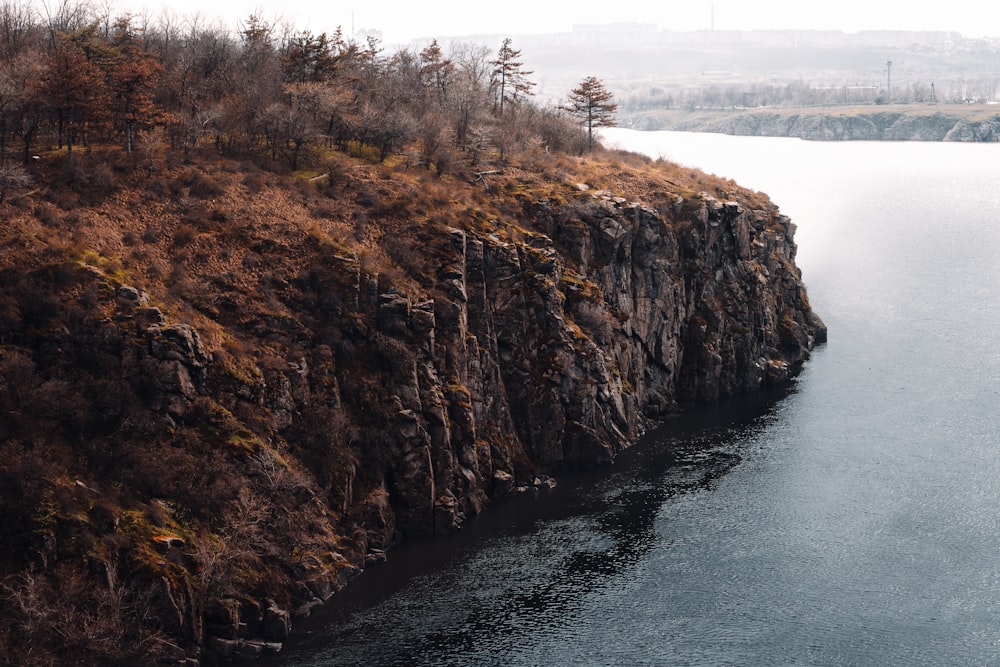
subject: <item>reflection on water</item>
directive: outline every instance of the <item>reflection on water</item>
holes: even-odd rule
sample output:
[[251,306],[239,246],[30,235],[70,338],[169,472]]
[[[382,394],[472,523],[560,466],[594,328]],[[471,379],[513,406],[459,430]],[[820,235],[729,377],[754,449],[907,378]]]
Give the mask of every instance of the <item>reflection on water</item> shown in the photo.
[[705,490],[741,460],[741,448],[765,426],[776,405],[786,394],[787,388],[773,388],[759,394],[693,410],[647,435],[610,467],[562,475],[556,489],[537,496],[514,497],[498,504],[457,536],[402,545],[388,564],[371,568],[318,617],[310,620],[310,635],[289,647],[277,664],[327,666],[366,663],[384,665],[454,665],[507,664],[533,658],[516,654],[543,636],[567,631],[602,592],[614,588],[656,548],[669,547],[655,527],[663,505],[671,499]]
[[617,131],[616,140],[713,171],[769,194],[798,225],[799,261],[812,304],[830,328],[830,342],[815,353],[791,388],[692,413],[658,430],[607,468],[560,476],[559,487],[536,498],[521,495],[497,504],[458,536],[401,545],[385,565],[373,568],[306,628],[312,631],[273,664],[317,667],[339,665],[889,665],[894,666],[1000,665],[1000,282],[1000,145],[825,142]]

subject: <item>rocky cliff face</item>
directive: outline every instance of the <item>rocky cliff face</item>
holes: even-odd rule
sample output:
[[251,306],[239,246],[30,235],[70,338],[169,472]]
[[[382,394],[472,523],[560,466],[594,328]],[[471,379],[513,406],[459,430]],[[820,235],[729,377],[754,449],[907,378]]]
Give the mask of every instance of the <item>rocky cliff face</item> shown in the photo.
[[826,332],[810,308],[794,261],[793,224],[773,210],[749,210],[736,201],[721,202],[710,196],[676,197],[665,215],[645,205],[600,192],[585,195],[570,206],[555,207],[544,201],[529,205],[521,220],[535,230],[517,238],[452,228],[443,230],[435,256],[440,262],[434,300],[415,302],[399,292],[381,293],[373,303],[380,334],[409,352],[397,355],[385,420],[392,424],[393,451],[387,488],[403,532],[411,534],[451,531],[504,489],[505,480],[527,480],[538,470],[608,461],[635,440],[650,420],[667,418],[680,404],[715,400],[786,379]]
[[[45,255],[49,266],[26,272],[6,267],[2,347],[4,409],[17,418],[4,424],[6,496],[30,508],[23,516],[10,503],[1,508],[12,524],[3,556],[8,568],[23,557],[58,580],[70,562],[85,562],[106,581],[127,570],[131,594],[149,606],[157,629],[187,647],[207,647],[213,656],[256,655],[288,637],[292,612],[306,613],[403,536],[452,532],[496,498],[564,466],[608,462],[652,424],[689,403],[710,401],[786,380],[827,332],[811,308],[795,265],[794,225],[761,196],[733,189],[718,197],[664,180],[643,198],[560,180],[544,192],[506,196],[493,218],[482,211],[409,225],[393,247],[404,272],[377,271],[364,253],[311,230],[244,227],[239,242],[221,229],[185,242],[184,257],[210,288],[157,295],[155,284],[135,285],[105,261]],[[10,471],[28,470],[44,447],[55,469],[30,484]],[[56,382],[71,388],[72,414],[46,415],[45,402],[59,403]]]

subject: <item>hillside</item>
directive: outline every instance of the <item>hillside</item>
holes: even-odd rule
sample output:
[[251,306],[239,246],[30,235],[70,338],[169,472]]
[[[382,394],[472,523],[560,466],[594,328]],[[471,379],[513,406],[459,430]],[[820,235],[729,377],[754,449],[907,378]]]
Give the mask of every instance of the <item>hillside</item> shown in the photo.
[[406,536],[450,532],[493,500],[562,467],[607,462],[651,424],[689,403],[713,400],[787,379],[826,330],[811,311],[794,260],[793,226],[764,196],[699,173],[622,154],[529,156],[488,172],[438,176],[426,169],[331,152],[325,174],[274,173],[249,160],[167,152],[140,164],[95,150],[68,163],[55,153],[31,165],[34,186],[0,204],[0,568],[4,600],[0,651],[16,664],[148,664],[166,658],[190,665],[277,649],[302,616]]

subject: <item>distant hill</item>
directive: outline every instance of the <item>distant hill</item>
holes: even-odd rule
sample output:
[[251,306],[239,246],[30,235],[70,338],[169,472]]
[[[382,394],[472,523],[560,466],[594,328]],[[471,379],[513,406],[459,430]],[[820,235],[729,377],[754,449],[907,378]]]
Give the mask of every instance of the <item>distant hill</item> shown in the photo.
[[[1000,80],[1000,39],[972,39],[953,32],[870,31],[851,33],[836,31],[672,31],[641,24],[578,25],[572,32],[549,35],[525,35],[515,37],[527,62],[538,74],[540,98],[556,100],[585,76],[594,75],[603,79],[618,97],[623,112],[630,112],[644,106],[683,108],[688,102],[705,107],[699,96],[714,89],[746,92],[763,85],[781,88],[791,85],[820,89],[873,89],[872,100],[892,85],[894,101],[927,101],[933,91],[939,103],[995,100]],[[500,36],[474,36],[467,40],[492,45],[499,43]],[[887,66],[891,62],[891,83]]]
[[735,135],[793,137],[816,140],[892,140],[987,142],[1000,141],[1000,107],[993,105],[970,105],[902,105],[739,110],[649,110],[626,115],[621,121],[621,125],[644,130],[667,130],[713,132]]

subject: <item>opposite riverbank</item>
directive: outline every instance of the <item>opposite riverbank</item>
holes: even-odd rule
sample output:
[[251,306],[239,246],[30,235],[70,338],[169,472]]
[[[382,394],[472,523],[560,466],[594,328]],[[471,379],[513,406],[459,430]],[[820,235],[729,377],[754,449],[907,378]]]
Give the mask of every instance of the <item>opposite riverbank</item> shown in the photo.
[[992,104],[955,104],[852,106],[758,109],[650,109],[623,115],[620,124],[634,129],[709,132],[746,136],[794,137],[813,140],[877,140],[993,142],[1000,140],[1000,106]]

